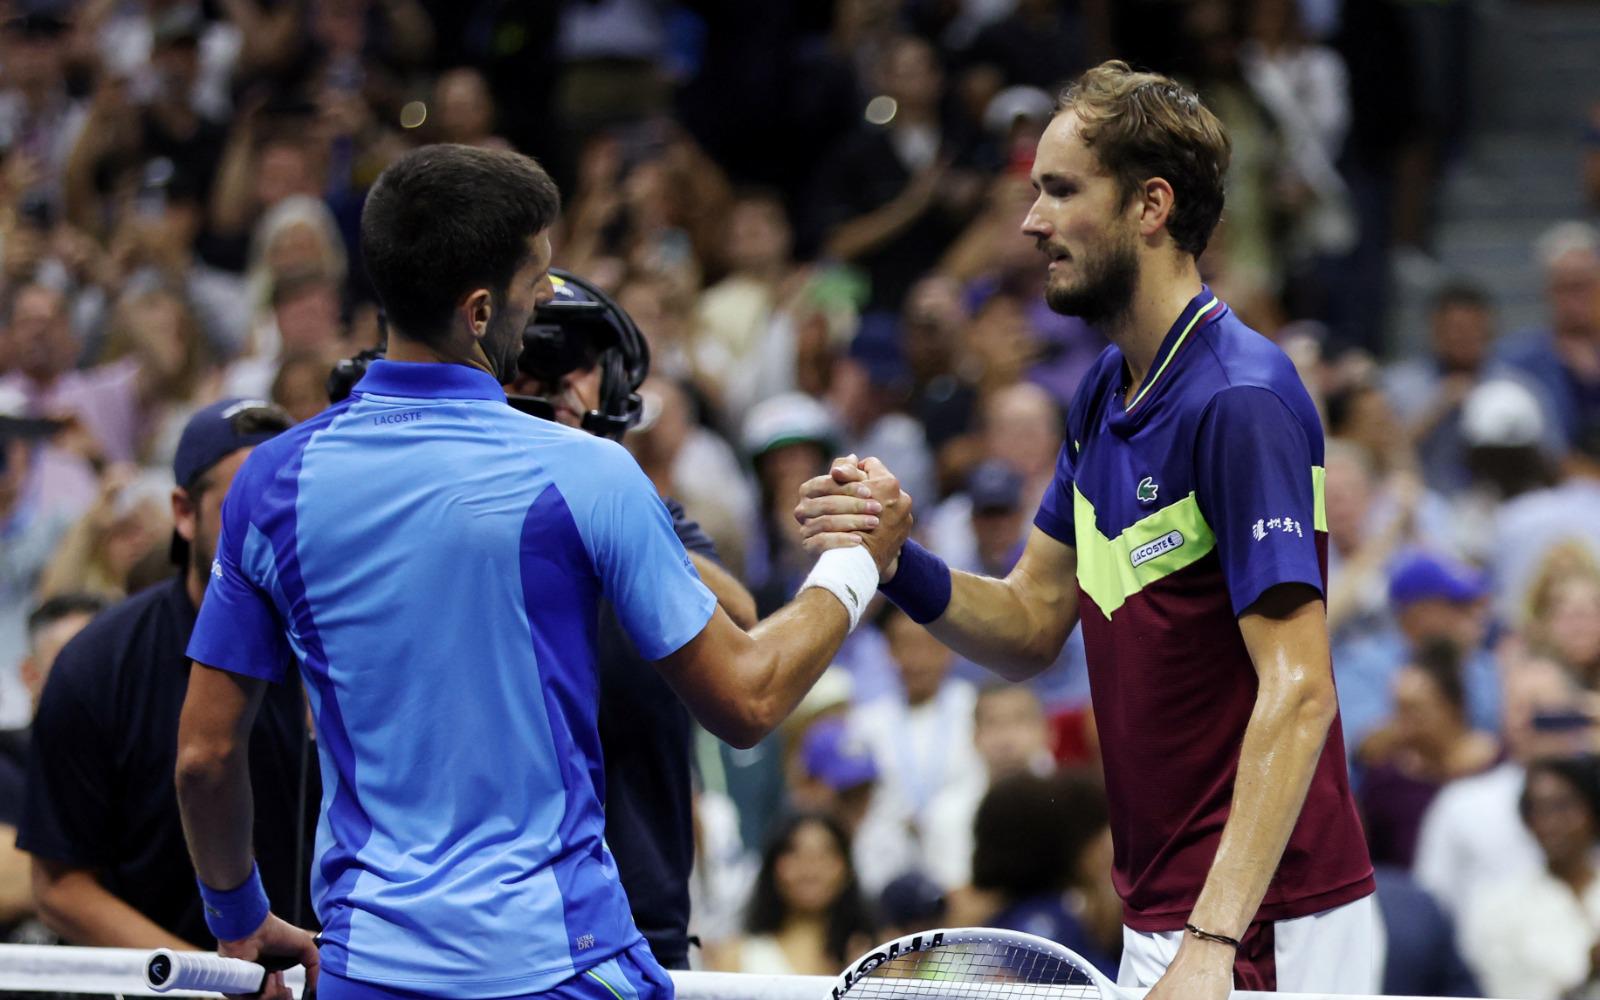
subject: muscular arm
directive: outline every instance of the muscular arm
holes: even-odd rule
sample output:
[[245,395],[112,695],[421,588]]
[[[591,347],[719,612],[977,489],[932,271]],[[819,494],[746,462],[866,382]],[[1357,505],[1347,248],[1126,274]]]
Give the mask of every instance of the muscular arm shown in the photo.
[[807,589],[793,601],[746,633],[719,607],[704,630],[690,642],[657,664],[662,674],[697,720],[717,737],[738,748],[750,748],[785,719],[828,666],[848,632],[849,618],[840,600],[822,589]]
[[943,615],[928,626],[933,635],[959,654],[1013,681],[1029,679],[1054,663],[1077,620],[1076,550],[1034,527],[1018,564],[1004,580],[957,571],[952,572],[951,602]]
[[1239,938],[1254,917],[1297,822],[1336,710],[1324,606],[1315,591],[1306,585],[1288,584],[1271,588],[1239,617],[1241,632],[1258,677],[1258,694],[1243,740],[1231,808],[1215,858],[1190,920],[1202,929]]
[[[1033,527],[1019,562],[1004,580],[957,571],[951,573],[951,599],[943,614],[927,626],[938,639],[956,652],[1012,681],[1029,679],[1054,663],[1077,620],[1076,549]],[[851,542],[847,532],[877,532],[876,521],[859,486],[866,477],[851,458],[838,460],[828,474],[803,483],[796,512],[808,550],[819,551]],[[894,578],[898,561],[885,573],[885,583]]]
[[190,950],[198,946],[174,936],[104,888],[90,871],[35,856],[32,861],[32,889],[39,916],[47,926],[69,943],[81,946]]
[[245,883],[253,867],[252,843],[253,803],[248,763],[249,734],[267,682],[224,671],[196,662],[192,667],[188,691],[180,719],[176,789],[184,830],[197,875],[205,885],[227,890]]

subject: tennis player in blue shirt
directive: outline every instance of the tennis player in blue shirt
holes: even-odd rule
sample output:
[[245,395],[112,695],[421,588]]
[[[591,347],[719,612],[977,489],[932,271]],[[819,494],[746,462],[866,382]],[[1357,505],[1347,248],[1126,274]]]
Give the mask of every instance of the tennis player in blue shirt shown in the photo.
[[[745,747],[778,725],[827,666],[909,526],[909,507],[886,472],[863,487],[886,498],[878,538],[824,556],[794,603],[746,634],[723,613],[692,567],[650,482],[618,443],[513,411],[500,387],[514,378],[529,315],[551,296],[549,229],[560,207],[554,183],[526,156],[457,146],[429,146],[389,166],[371,192],[362,217],[362,255],[390,322],[389,359],[373,363],[347,400],[257,449],[241,470],[222,512],[222,532],[207,599],[188,649],[194,664],[180,729],[177,791],[209,921],[224,956],[287,956],[302,960],[323,999],[436,997],[658,1000],[673,990],[633,923],[603,832],[595,647],[598,601],[608,599],[631,638],[708,730]],[[266,684],[280,679],[289,653],[300,665],[316,722],[324,795],[311,878],[322,942],[272,916],[252,858],[246,735]],[[275,977],[262,995],[290,995]]]

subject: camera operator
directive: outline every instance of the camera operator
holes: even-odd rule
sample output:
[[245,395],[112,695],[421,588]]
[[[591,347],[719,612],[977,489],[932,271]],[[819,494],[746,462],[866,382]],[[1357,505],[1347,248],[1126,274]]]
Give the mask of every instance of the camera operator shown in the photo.
[[[602,606],[598,651],[600,682],[599,727],[605,767],[605,830],[635,921],[659,962],[667,968],[688,968],[689,879],[694,853],[690,759],[692,736],[691,716],[656,670],[637,652],[609,605]],[[519,410],[618,440],[640,420],[641,402],[636,390],[649,373],[648,347],[630,317],[604,293],[579,277],[552,269],[556,298],[538,309],[525,334],[522,374],[510,399]],[[733,621],[746,629],[756,622],[754,599],[718,562],[712,541],[674,500],[663,496],[677,534],[701,578]]]

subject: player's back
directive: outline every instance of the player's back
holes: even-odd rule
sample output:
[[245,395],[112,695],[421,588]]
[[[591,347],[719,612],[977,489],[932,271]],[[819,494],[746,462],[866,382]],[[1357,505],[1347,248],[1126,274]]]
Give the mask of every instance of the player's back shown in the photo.
[[[624,542],[608,499],[619,492],[649,488],[630,456],[615,444],[514,412],[499,398],[471,398],[476,382],[437,365],[377,365],[349,402],[281,436],[247,465],[258,495],[251,527],[266,535],[276,556],[274,596],[307,680],[321,742],[325,797],[313,876],[327,968],[351,978],[451,996],[500,996],[543,990],[639,940],[602,836],[593,631],[602,584],[593,551]],[[419,397],[403,380],[424,370],[433,378],[463,380],[441,396]]]

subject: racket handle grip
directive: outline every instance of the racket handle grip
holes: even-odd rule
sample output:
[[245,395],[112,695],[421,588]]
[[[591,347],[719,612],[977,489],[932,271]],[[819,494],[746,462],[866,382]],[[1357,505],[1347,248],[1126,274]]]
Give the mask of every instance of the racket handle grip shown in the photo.
[[159,993],[175,990],[212,992],[232,994],[251,994],[261,991],[268,971],[261,965],[243,960],[196,952],[180,952],[161,948],[150,955],[145,964],[145,981],[148,988]]

